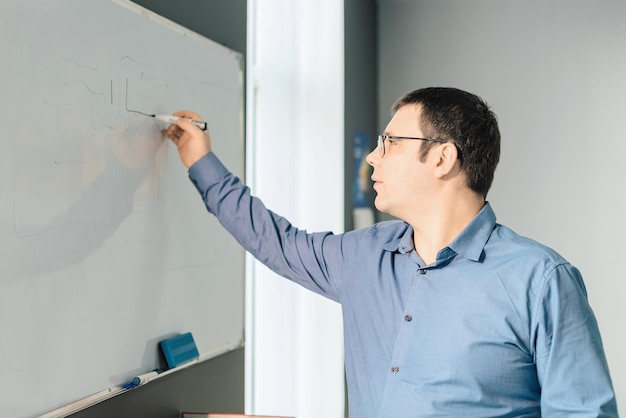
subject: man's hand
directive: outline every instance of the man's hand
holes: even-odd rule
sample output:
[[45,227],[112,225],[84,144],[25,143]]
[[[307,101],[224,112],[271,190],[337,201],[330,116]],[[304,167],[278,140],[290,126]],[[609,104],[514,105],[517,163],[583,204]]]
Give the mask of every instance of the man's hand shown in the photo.
[[164,135],[172,141],[176,146],[180,155],[181,160],[187,168],[191,167],[194,163],[211,151],[211,143],[210,136],[208,131],[203,131],[188,120],[187,119],[202,121],[199,115],[191,111],[179,111],[172,114],[180,118],[175,124],[171,124],[167,129],[163,131]]

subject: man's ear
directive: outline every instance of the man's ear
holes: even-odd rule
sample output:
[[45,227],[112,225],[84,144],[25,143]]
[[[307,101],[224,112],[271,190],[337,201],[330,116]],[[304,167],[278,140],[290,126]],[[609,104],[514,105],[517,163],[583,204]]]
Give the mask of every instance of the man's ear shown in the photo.
[[450,173],[455,169],[458,158],[458,150],[454,144],[450,142],[446,142],[441,145],[437,150],[437,160],[434,173],[436,177],[440,178],[444,177]]

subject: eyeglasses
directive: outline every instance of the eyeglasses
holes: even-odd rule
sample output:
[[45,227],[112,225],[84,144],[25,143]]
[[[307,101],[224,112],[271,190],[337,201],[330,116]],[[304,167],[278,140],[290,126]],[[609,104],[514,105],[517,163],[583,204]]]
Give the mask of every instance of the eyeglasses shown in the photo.
[[380,153],[381,157],[383,157],[386,151],[385,146],[385,140],[419,140],[432,142],[439,143],[445,143],[449,141],[438,139],[423,138],[415,137],[393,136],[381,134],[382,135],[378,135],[377,143],[377,147]]

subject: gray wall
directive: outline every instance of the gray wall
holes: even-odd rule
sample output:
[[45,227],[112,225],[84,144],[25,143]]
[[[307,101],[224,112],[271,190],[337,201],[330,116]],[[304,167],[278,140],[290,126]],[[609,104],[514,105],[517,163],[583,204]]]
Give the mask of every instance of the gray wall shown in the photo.
[[[375,138],[378,132],[377,119],[378,92],[377,86],[378,80],[377,61],[378,53],[376,45],[378,33],[376,0],[344,0],[345,60],[344,64],[345,78],[345,137],[346,141],[345,164],[345,182],[344,186],[345,194],[345,223],[346,230],[352,229],[353,221],[352,216],[353,198],[351,193],[352,187],[354,165],[352,137],[355,130],[363,131],[371,137],[371,146],[375,146]],[[370,192],[370,200],[374,195]]]
[[131,0],[134,2],[189,29],[241,53],[245,56],[246,46],[247,4],[246,0],[230,0],[226,1],[216,0],[178,0],[174,1],[164,0]]
[[498,116],[502,133],[502,156],[489,198],[501,223],[554,248],[580,269],[585,279],[590,301],[598,319],[621,410],[626,409],[626,335],[624,331],[626,276],[620,262],[625,249],[626,214],[626,127],[623,122],[626,111],[626,48],[626,3],[620,0],[561,0],[545,1],[479,0],[465,1],[445,0],[380,1],[379,6],[379,68],[379,130],[388,123],[390,106],[397,97],[416,88],[430,86],[454,86],[474,92],[486,99]]

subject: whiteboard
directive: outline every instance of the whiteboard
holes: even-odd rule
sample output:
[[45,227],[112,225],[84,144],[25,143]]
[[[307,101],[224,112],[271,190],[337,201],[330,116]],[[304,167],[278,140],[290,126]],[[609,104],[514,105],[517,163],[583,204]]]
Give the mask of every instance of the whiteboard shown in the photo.
[[241,55],[124,0],[13,0],[0,4],[0,43],[3,56],[0,92],[0,247],[3,257],[0,266],[0,416],[23,417],[39,415],[125,381],[159,366],[158,342],[179,333],[192,332],[202,357],[212,357],[244,344],[244,252],[207,212],[172,144],[162,138],[161,127],[154,119],[127,110],[156,114],[193,109],[208,121],[216,153],[236,175],[243,177],[243,95]]

